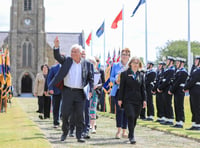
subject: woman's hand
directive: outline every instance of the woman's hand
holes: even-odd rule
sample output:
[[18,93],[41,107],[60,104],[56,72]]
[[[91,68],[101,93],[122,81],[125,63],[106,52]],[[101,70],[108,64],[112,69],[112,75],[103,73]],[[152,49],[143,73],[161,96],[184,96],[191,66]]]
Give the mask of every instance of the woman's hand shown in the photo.
[[143,103],[143,108],[146,108],[147,104],[147,102],[145,100]]

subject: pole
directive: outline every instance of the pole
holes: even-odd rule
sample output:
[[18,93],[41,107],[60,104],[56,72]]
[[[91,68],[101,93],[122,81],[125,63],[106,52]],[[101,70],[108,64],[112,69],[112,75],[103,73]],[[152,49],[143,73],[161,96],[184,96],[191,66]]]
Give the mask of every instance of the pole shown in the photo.
[[190,73],[191,67],[191,49],[190,36],[190,0],[188,0],[188,73]]
[[106,62],[105,59],[105,55],[106,45],[106,41],[105,38],[106,40],[105,35],[105,27],[106,29],[105,24],[105,18],[104,21],[104,73],[105,71]]
[[124,4],[122,7],[122,49],[124,49]]
[[147,30],[147,0],[146,0],[145,7],[145,62],[147,65],[148,53],[148,43]]

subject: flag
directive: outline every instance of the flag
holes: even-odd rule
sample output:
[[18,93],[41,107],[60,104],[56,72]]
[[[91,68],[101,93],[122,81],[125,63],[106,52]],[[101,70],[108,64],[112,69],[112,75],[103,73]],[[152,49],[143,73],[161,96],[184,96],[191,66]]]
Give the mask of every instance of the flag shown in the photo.
[[91,32],[88,37],[86,41],[86,43],[89,47],[90,45],[90,44],[92,37],[92,32]]
[[105,83],[104,83],[103,87],[107,92],[110,88],[110,79],[109,77]]
[[116,55],[115,49],[114,48],[113,55],[113,63],[117,62],[115,61]]
[[120,60],[120,50],[119,48],[118,55],[117,62],[121,61]]
[[111,28],[116,29],[118,26],[117,25],[120,20],[122,20],[122,11],[123,13],[122,9],[119,14],[117,16],[113,22],[111,26]]
[[104,33],[104,21],[102,24],[96,32],[96,36],[99,37]]
[[147,0],[140,0],[138,4],[134,10],[131,17],[133,17],[140,5],[144,4],[146,1]]
[[109,66],[110,63],[109,62],[111,57],[110,56],[110,50],[108,53],[108,57],[106,62]]

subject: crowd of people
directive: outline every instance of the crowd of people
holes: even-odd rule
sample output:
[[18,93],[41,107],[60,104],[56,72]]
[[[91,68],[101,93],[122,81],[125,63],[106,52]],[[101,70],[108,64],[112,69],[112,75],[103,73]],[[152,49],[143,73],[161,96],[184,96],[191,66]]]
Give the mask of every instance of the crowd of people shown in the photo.
[[[95,120],[98,118],[97,111],[106,111],[105,98],[107,93],[110,97],[110,113],[116,114],[116,125],[117,131],[115,137],[117,139],[124,138],[128,138],[131,144],[136,144],[134,132],[138,118],[147,121],[153,121],[158,122],[163,125],[169,125],[175,128],[183,128],[185,120],[184,109],[184,96],[189,90],[190,98],[190,103],[192,115],[192,126],[187,130],[200,130],[200,90],[200,79],[199,75],[200,71],[200,56],[195,56],[195,63],[189,75],[185,67],[185,59],[179,57],[175,58],[168,55],[166,63],[162,61],[158,63],[158,67],[154,69],[154,63],[150,61],[147,64],[146,69],[144,69],[142,62],[138,57],[131,57],[131,52],[129,48],[124,48],[120,53],[121,60],[112,64],[108,64],[109,70],[105,71],[101,68],[100,59],[97,57],[86,57],[85,51],[81,46],[76,44],[71,47],[71,56],[66,56],[60,53],[59,46],[60,48],[59,40],[57,37],[54,42],[54,56],[56,63],[50,68],[45,63],[41,68],[42,72],[37,73],[34,90],[34,94],[38,99],[38,107],[39,119],[50,119],[51,98],[52,98],[53,118],[53,127],[58,128],[62,124],[62,130],[61,141],[65,141],[68,136],[77,138],[77,141],[83,143],[85,140],[90,138],[90,134],[96,134],[97,125]],[[174,107],[172,107],[172,100],[174,97]],[[153,95],[155,95],[155,104],[154,106]],[[157,114],[156,116],[154,107],[156,106]],[[109,84],[110,90],[105,89]],[[109,72],[109,78],[105,75]],[[128,134],[126,132],[128,126]],[[175,123],[174,120],[174,113],[175,115]]]

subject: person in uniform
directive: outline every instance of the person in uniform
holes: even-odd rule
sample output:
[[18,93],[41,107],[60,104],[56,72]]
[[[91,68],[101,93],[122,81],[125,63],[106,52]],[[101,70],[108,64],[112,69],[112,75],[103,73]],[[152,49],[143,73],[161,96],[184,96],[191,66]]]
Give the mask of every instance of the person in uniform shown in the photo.
[[173,120],[174,118],[172,104],[172,95],[169,95],[168,92],[172,79],[174,79],[175,67],[174,65],[175,59],[174,57],[169,56],[168,55],[166,64],[167,66],[167,70],[166,68],[163,74],[163,78],[160,80],[162,81],[158,87],[157,90],[160,94],[162,91],[162,95],[164,103],[164,114],[165,118],[163,122],[160,122],[161,124],[166,125],[173,125]]
[[186,83],[183,89],[185,93],[186,92],[189,90],[190,98],[190,103],[192,115],[192,127],[191,127],[187,130],[200,130],[200,56],[196,56],[195,58],[197,62],[198,59],[197,66],[192,72],[189,79]]
[[166,63],[162,61],[160,61],[158,65],[157,71],[156,74],[156,80],[154,82],[154,87],[152,89],[152,93],[155,94],[156,94],[156,102],[157,114],[157,118],[156,122],[163,122],[164,120],[164,105],[163,101],[164,102],[163,100],[162,93],[158,93],[157,90],[158,87],[161,81],[159,80],[161,80],[163,76],[164,70]]
[[156,77],[156,73],[153,69],[154,63],[150,61],[147,64],[147,69],[145,77],[145,81],[147,96],[147,116],[146,120],[151,121],[155,120],[154,119],[154,109],[152,89],[154,85],[154,83],[153,83]]
[[183,92],[183,88],[185,83],[188,76],[187,70],[184,67],[184,65],[186,61],[186,59],[178,57],[176,59],[176,67],[177,69],[175,74],[175,78],[173,82],[170,87],[169,91],[168,92],[169,95],[173,95],[174,93],[174,102],[175,116],[176,124],[171,127],[179,128],[183,128],[183,123],[185,122],[184,109],[184,99],[185,93]]

